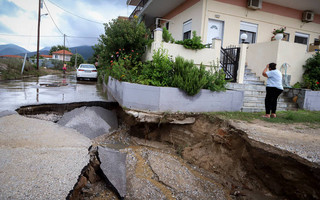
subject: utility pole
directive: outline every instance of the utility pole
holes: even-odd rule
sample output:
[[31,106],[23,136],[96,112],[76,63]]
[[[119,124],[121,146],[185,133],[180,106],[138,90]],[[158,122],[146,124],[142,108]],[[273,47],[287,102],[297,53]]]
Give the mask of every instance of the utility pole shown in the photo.
[[75,50],[76,54],[75,61],[75,66],[73,67],[77,68],[77,47]]
[[[63,50],[63,65],[65,62],[65,51],[67,50]],[[65,39],[66,35],[64,33],[64,48],[65,46]]]
[[37,42],[37,70],[39,70],[39,50],[40,34],[40,26],[41,10],[41,0],[39,0],[38,16],[38,27]]

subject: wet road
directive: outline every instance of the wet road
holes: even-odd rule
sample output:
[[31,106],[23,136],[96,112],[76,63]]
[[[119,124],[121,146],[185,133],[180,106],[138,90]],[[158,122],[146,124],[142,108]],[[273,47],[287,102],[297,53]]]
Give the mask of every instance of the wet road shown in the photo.
[[29,105],[33,105],[49,103],[69,103],[74,102],[97,101],[108,101],[108,99],[102,91],[102,86],[96,82],[88,81],[77,81],[75,75],[76,74],[69,74],[65,75],[50,75],[30,78],[22,80],[0,81],[0,111],[7,110],[14,110],[22,106]]

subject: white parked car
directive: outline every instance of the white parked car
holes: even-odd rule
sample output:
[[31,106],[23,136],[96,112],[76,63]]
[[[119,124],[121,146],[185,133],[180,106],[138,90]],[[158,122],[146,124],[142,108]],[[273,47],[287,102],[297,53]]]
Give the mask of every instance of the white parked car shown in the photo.
[[78,68],[77,69],[77,76],[76,74],[77,80],[84,79],[92,79],[96,80],[97,78],[97,71],[96,67],[92,64],[80,64]]

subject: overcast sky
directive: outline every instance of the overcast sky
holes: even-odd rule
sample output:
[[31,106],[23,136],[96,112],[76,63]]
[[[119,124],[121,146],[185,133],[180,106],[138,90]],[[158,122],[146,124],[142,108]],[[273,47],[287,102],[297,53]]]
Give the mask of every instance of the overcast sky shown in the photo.
[[[134,8],[131,6],[127,7],[126,0],[44,0],[43,8],[41,10],[41,14],[50,13],[41,17],[41,30],[40,49],[46,47],[50,47],[54,45],[63,45],[63,34],[66,34],[66,46],[71,47],[83,45],[93,45],[97,43],[97,37],[104,33],[104,24],[119,16],[129,16]],[[0,0],[0,44],[16,44],[30,51],[36,51],[37,43],[37,25],[39,0]]]

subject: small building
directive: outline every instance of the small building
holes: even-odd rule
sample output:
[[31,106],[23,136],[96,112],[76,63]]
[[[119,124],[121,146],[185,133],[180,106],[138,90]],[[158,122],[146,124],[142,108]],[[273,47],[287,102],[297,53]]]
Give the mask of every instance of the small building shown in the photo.
[[42,57],[47,60],[52,59],[53,56],[51,55],[39,55]]
[[65,61],[69,61],[71,60],[71,56],[73,55],[70,51],[64,50],[58,50],[60,51],[53,52],[52,55],[52,59],[55,59],[63,61],[63,60]]
[[24,57],[17,55],[3,55],[1,56],[0,57],[1,58],[16,58],[23,59]]

